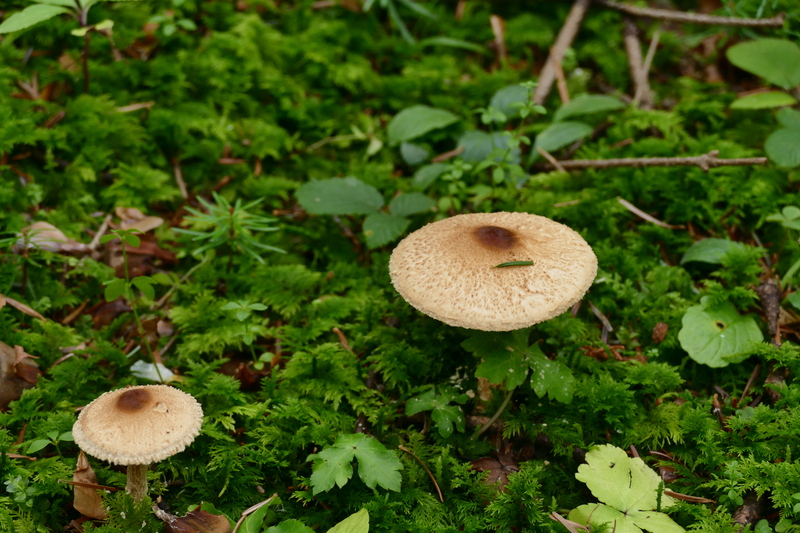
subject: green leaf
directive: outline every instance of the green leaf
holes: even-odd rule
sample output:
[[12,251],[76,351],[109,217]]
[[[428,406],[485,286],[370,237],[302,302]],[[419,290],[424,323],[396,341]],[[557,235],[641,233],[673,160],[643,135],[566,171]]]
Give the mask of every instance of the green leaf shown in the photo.
[[468,339],[462,342],[461,346],[484,360],[476,368],[476,376],[486,378],[492,383],[505,383],[506,389],[512,389],[522,384],[525,380],[529,367],[527,338],[530,332],[530,328],[508,332],[476,332]]
[[[266,531],[266,533],[314,533],[313,529],[307,526],[302,522],[296,519],[288,519],[275,526],[269,527]],[[256,530],[256,532],[260,530]]]
[[409,399],[406,403],[406,415],[411,416],[423,411],[432,411],[431,416],[441,436],[445,438],[449,437],[456,428],[461,432],[465,431],[465,417],[463,411],[457,406],[451,405],[451,402],[463,403],[468,399],[465,394],[458,395],[450,387],[441,389],[439,395],[434,388],[416,397]]
[[765,150],[768,156],[774,163],[783,168],[794,168],[800,165],[800,127],[796,126],[788,128],[781,128],[772,133],[767,139],[765,143]]
[[388,214],[381,212],[376,212],[367,216],[363,224],[363,230],[368,248],[374,249],[384,245],[400,237],[406,230],[410,223],[409,219],[402,217]]
[[415,105],[399,112],[390,122],[387,128],[389,140],[393,144],[414,139],[434,130],[446,127],[458,121],[459,117],[448,111],[421,105]]
[[800,310],[800,292],[793,292],[786,297],[786,299],[795,309]]
[[17,13],[10,16],[0,25],[0,33],[8,33],[22,30],[61,14],[69,12],[69,9],[60,6],[43,4],[34,4]]
[[430,211],[434,207],[436,202],[423,194],[415,192],[403,193],[393,198],[389,205],[389,209],[392,215],[403,217]]
[[332,446],[324,449],[318,454],[309,455],[308,460],[313,460],[313,471],[310,480],[314,495],[330,490],[336,484],[340,489],[349,481],[353,474],[351,462],[356,454],[355,449],[341,446],[342,436]]
[[736,100],[730,105],[731,109],[762,109],[780,107],[794,105],[798,101],[787,93],[778,91],[772,91],[753,94],[742,97]]
[[112,302],[124,294],[127,284],[125,280],[121,278],[117,278],[107,283],[104,293],[104,297],[107,302]]
[[309,213],[320,215],[335,215],[368,214],[375,212],[383,206],[383,198],[376,188],[354,177],[346,177],[312,181],[305,184],[296,191],[296,196],[301,206]]
[[766,221],[775,221],[781,223],[782,226],[788,229],[800,230],[800,208],[793,206],[785,206],[780,213],[773,214],[766,217]]
[[406,164],[413,166],[417,165],[425,161],[430,155],[428,150],[418,145],[412,143],[404,142],[401,145],[401,155]]
[[584,123],[567,121],[554,123],[536,136],[534,146],[530,155],[534,159],[539,156],[538,151],[539,147],[548,152],[552,152],[573,143],[582,138],[588,135],[593,131],[592,127]]
[[121,237],[128,246],[135,247],[140,247],[141,241],[138,236],[131,233],[124,233],[122,237]]
[[495,92],[490,102],[490,106],[496,108],[510,118],[519,116],[520,107],[527,103],[529,90],[521,84],[514,84],[502,88]]
[[138,276],[131,280],[132,285],[138,288],[144,295],[144,296],[150,300],[155,300],[155,292],[152,285],[155,281],[151,278],[146,276]]
[[74,437],[72,431],[68,431],[63,433],[59,436],[57,440],[60,442],[74,442]]
[[50,440],[44,439],[37,439],[32,442],[29,446],[26,452],[28,454],[36,453],[52,443]]
[[353,473],[351,462],[355,456],[359,466],[359,476],[369,488],[374,488],[378,485],[386,489],[396,491],[400,490],[401,477],[399,472],[402,468],[402,464],[393,453],[387,450],[380,442],[363,434],[341,435],[331,446],[326,448],[319,453],[310,455],[308,459],[314,461],[313,470],[310,480],[314,495],[331,489],[335,484],[341,488],[349,481]]
[[[579,481],[584,482],[592,493],[603,504],[592,504],[581,506],[569,513],[569,519],[589,526],[589,519],[593,525],[608,524],[619,533],[641,533],[642,529],[656,533],[679,533],[685,530],[669,518],[666,514],[655,511],[659,504],[659,489],[663,483],[660,477],[639,458],[631,458],[620,448],[608,444],[594,448],[585,455],[586,464],[580,465],[575,476]],[[676,503],[674,499],[662,493],[660,497],[660,508],[670,507]]]
[[[462,160],[469,162],[481,162],[488,159],[496,150],[504,152],[508,150],[509,146],[509,136],[503,132],[495,132],[491,134],[483,131],[473,130],[464,133],[458,141],[456,146],[464,148],[460,156]],[[517,146],[511,150],[510,156],[507,156],[507,160],[512,163],[519,163],[520,159],[519,157],[520,151]],[[497,155],[494,159],[496,162],[502,160],[502,155]]]
[[258,533],[262,531],[264,519],[271,506],[266,503],[249,515],[243,521],[239,530],[245,533]]
[[528,260],[521,260],[519,261],[511,261],[502,263],[494,266],[493,268],[505,268],[509,267],[528,266],[533,266],[535,262]]
[[783,108],[776,113],[776,117],[780,124],[788,128],[800,128],[800,111],[790,108]]
[[557,359],[550,360],[543,354],[537,344],[529,348],[529,364],[531,372],[531,385],[538,396],[543,397],[546,393],[550,398],[563,403],[571,403],[575,388],[575,379],[571,371],[564,363]]
[[442,36],[437,37],[433,37],[421,40],[417,43],[422,47],[435,46],[444,46],[452,48],[459,48],[479,53],[485,55],[489,55],[490,51],[487,47],[474,43],[460,39]]
[[624,108],[625,104],[617,98],[604,95],[594,95],[584,94],[573,99],[559,108],[554,115],[554,122],[560,122],[570,117],[611,111]]
[[105,235],[100,238],[100,244],[104,244],[118,238],[118,235],[114,233],[110,233]]
[[433,182],[447,170],[448,165],[441,163],[432,164],[424,166],[418,169],[414,175],[412,181],[412,186],[416,189],[423,190],[433,183]]
[[327,533],[369,533],[369,515],[367,509],[361,509],[361,510],[349,516],[328,530]]
[[757,75],[774,84],[788,90],[800,85],[800,47],[788,40],[769,38],[763,38],[747,42],[737,44],[729,48],[726,53],[729,61],[737,67]]
[[756,322],[752,317],[738,314],[734,306],[729,302],[713,306],[709,305],[707,296],[702,298],[700,305],[689,307],[682,319],[682,327],[678,336],[681,346],[696,362],[713,367],[723,367],[733,362],[740,362],[754,346],[763,341],[763,336]]
[[716,264],[722,264],[722,258],[730,251],[737,248],[742,248],[746,245],[731,240],[715,238],[707,238],[696,242],[688,248],[680,262],[682,264],[690,262],[702,262]]

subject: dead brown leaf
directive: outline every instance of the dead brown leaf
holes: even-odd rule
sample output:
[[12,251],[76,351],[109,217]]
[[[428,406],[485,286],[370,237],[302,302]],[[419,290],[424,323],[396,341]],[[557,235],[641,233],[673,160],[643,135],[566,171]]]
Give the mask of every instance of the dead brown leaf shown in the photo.
[[[75,470],[73,476],[73,482],[74,496],[73,507],[82,514],[88,517],[101,520],[107,518],[107,513],[102,504],[102,497],[98,488],[91,487],[97,485],[98,481],[97,477],[82,450],[79,454]],[[85,486],[81,484],[87,484],[91,486]]]
[[18,346],[18,350],[0,341],[0,409],[6,409],[10,402],[20,398],[24,390],[32,388],[36,383],[39,371],[35,361]]
[[188,513],[183,517],[179,517],[166,512],[154,505],[153,510],[157,517],[165,522],[167,533],[231,533],[231,528],[230,523],[226,517],[221,515],[214,515],[198,508]]
[[501,453],[497,459],[488,457],[484,457],[476,460],[471,463],[472,469],[481,472],[489,472],[489,476],[485,479],[485,483],[492,485],[497,484],[498,491],[503,491],[508,482],[509,475],[519,471],[519,467],[517,463],[509,454]]
[[32,317],[37,318],[41,320],[46,321],[47,319],[39,313],[28,306],[9,297],[4,295],[0,294],[0,309],[7,303],[16,309]]

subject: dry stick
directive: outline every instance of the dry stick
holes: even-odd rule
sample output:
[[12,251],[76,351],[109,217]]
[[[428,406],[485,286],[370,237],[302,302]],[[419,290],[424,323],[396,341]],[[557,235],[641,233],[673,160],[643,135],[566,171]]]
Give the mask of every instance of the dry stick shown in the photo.
[[633,101],[634,105],[638,104],[643,109],[651,109],[653,105],[652,93],[648,81],[648,74],[644,67],[644,63],[641,52],[641,45],[638,36],[638,29],[633,19],[629,17],[625,17],[624,24],[624,42],[628,58],[629,67],[633,83],[635,88],[634,92],[635,96]]
[[610,0],[594,0],[597,4],[624,12],[630,15],[665,20],[697,24],[762,27],[782,27],[786,16],[782,14],[768,19],[758,19],[714,16],[694,13],[690,13],[643,7],[639,7]]
[[179,158],[175,157],[172,162],[176,182],[179,188],[182,197],[185,201],[189,198],[187,188],[182,175],[182,171]]
[[[634,158],[622,158],[591,160],[563,160],[557,161],[564,170],[575,170],[593,168],[638,167],[665,166],[699,166],[703,171],[707,171],[711,168],[726,166],[762,165],[767,163],[767,157],[721,159],[717,157],[719,150],[715,150],[700,156],[680,157]],[[540,163],[534,167],[538,169],[547,170],[555,167],[549,163]]]
[[553,157],[550,153],[545,150],[539,145],[537,148],[538,153],[544,157],[551,165],[561,172],[567,172],[560,164],[560,162]]
[[105,218],[97,232],[88,246],[89,249],[93,251],[96,250],[100,243],[100,240],[107,230],[111,220],[112,216],[110,213]]
[[562,104],[566,104],[570,102],[570,98],[565,76],[562,65],[560,61],[555,63],[555,71],[557,83],[557,88]]
[[639,217],[656,225],[668,229],[685,229],[685,225],[671,225],[661,221],[650,215],[623,198],[617,197],[618,202],[631,212]]
[[570,12],[551,50],[548,58],[540,73],[537,86],[533,98],[533,102],[539,105],[543,104],[549,93],[556,76],[556,64],[561,63],[566,52],[575,38],[583,18],[590,4],[590,0],[575,0]]
[[401,445],[397,448],[412,456],[423,468],[427,473],[432,481],[437,491],[440,500],[443,504],[444,500],[443,495],[437,482],[434,476],[430,470],[427,466],[421,459],[408,449]]

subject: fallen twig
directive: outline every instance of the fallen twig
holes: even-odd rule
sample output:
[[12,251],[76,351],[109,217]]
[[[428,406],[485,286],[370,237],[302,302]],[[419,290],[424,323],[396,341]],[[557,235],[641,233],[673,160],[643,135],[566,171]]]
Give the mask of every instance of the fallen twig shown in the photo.
[[649,85],[648,76],[649,67],[645,66],[646,62],[643,60],[641,52],[641,44],[638,35],[638,29],[632,18],[626,17],[624,23],[624,40],[631,76],[634,86],[634,94],[633,103],[644,109],[651,109],[653,104],[652,92]]
[[682,225],[671,225],[661,221],[643,211],[621,197],[617,197],[618,202],[631,212],[641,218],[658,226],[668,229],[683,229],[686,227]]
[[436,479],[431,471],[423,461],[416,455],[404,446],[401,445],[397,448],[410,455],[420,464],[427,473],[432,481],[437,491],[439,498],[442,503],[444,502],[444,498]]
[[547,60],[539,75],[538,82],[533,98],[533,102],[539,105],[543,104],[551,89],[556,76],[556,65],[561,63],[567,50],[571,45],[577,33],[583,18],[590,4],[590,0],[575,0],[570,12],[561,29],[554,44],[551,49]]
[[[767,157],[722,159],[717,157],[719,150],[714,150],[701,156],[679,157],[632,158],[621,158],[586,160],[559,160],[558,162],[564,170],[574,170],[594,168],[637,167],[666,166],[699,166],[704,172],[712,168],[723,166],[735,166],[762,165],[767,163]],[[555,168],[552,164],[543,162],[534,166],[534,170],[547,170]]]
[[635,6],[611,0],[594,0],[597,4],[624,12],[630,15],[665,20],[697,24],[761,27],[782,27],[785,20],[785,14],[766,19],[759,19],[732,17],[726,17],[709,15]]

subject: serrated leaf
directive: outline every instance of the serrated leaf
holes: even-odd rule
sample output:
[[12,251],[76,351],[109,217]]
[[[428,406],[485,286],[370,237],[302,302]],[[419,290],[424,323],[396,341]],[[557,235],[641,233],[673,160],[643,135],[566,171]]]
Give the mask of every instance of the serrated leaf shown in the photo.
[[303,209],[312,214],[323,215],[344,215],[369,214],[375,212],[383,206],[383,199],[379,191],[374,187],[354,177],[346,177],[312,181],[305,184],[296,191],[296,196]]
[[416,189],[423,190],[433,183],[433,182],[447,170],[448,165],[441,163],[435,163],[437,164],[427,165],[419,168],[414,175],[412,181],[412,186]]
[[104,293],[104,297],[107,302],[111,302],[122,296],[126,290],[127,284],[125,280],[120,278],[116,278],[107,284]]
[[369,529],[369,515],[367,509],[361,509],[361,510],[349,516],[328,530],[327,533],[368,533]]
[[402,478],[399,472],[403,467],[399,460],[393,453],[389,451],[378,441],[360,434],[363,439],[357,444],[356,457],[359,466],[358,475],[368,487],[373,489],[378,485],[386,489],[399,492]]
[[763,336],[755,320],[750,316],[741,316],[730,302],[713,306],[709,305],[707,297],[703,297],[700,305],[689,307],[682,319],[682,327],[678,336],[681,346],[696,362],[713,367],[723,367],[733,362],[739,362],[757,344],[763,341]]
[[432,411],[431,416],[442,438],[448,438],[456,428],[462,433],[465,429],[465,417],[462,410],[458,407],[450,404],[454,401],[463,404],[466,400],[466,395],[459,395],[451,390],[443,390],[438,394],[432,389],[416,397],[409,399],[406,403],[406,415],[411,416],[423,411]]
[[70,12],[67,8],[55,5],[39,4],[34,4],[7,18],[0,26],[0,33],[8,33],[22,30],[61,14]]
[[787,93],[779,91],[771,91],[743,96],[730,104],[731,109],[763,109],[787,106],[797,104],[797,100]]
[[390,122],[387,128],[388,136],[390,143],[394,144],[414,139],[434,130],[446,127],[458,121],[459,117],[448,111],[421,105],[415,105],[399,112]]
[[774,132],[766,139],[764,147],[768,157],[779,166],[785,168],[794,168],[800,165],[800,127],[794,126],[792,127],[779,129]]
[[724,256],[731,250],[744,247],[741,243],[725,239],[713,238],[707,238],[696,242],[688,248],[680,262],[682,264],[690,262],[702,262],[716,264],[720,264]]
[[411,221],[407,218],[388,214],[383,212],[376,212],[367,216],[363,224],[363,230],[368,248],[373,249],[384,245],[400,237],[406,230]]
[[559,108],[554,115],[554,122],[560,122],[570,117],[611,111],[624,108],[625,104],[615,97],[604,95],[594,95],[584,94],[573,99]]
[[435,205],[435,201],[421,193],[413,192],[401,194],[393,198],[389,205],[389,209],[392,215],[403,217],[426,212],[431,210]]
[[155,300],[155,292],[152,284],[156,282],[152,278],[145,276],[139,276],[131,279],[131,283],[141,291],[145,296],[147,298],[151,300]]
[[788,90],[800,85],[800,47],[788,40],[769,38],[763,38],[734,45],[727,50],[726,54],[730,62],[740,68],[763,78],[769,82]]
[[584,123],[571,121],[554,123],[536,136],[534,146],[531,153],[532,158],[539,157],[538,150],[539,147],[548,152],[552,152],[575,142],[592,133],[593,129],[590,125]]
[[525,380],[529,368],[527,339],[530,329],[526,329],[509,332],[477,332],[461,344],[464,349],[472,352],[483,359],[476,369],[476,376],[486,378],[492,383],[505,383],[506,388],[510,390],[522,384]]
[[334,443],[317,454],[309,455],[308,460],[314,460],[313,471],[310,480],[314,495],[331,489],[335,484],[341,488],[349,481],[353,473],[351,462],[355,456],[359,466],[359,476],[368,487],[373,488],[379,485],[390,490],[399,491],[401,479],[399,472],[402,468],[402,464],[393,453],[387,450],[380,442],[363,434],[341,435]]
[[275,526],[269,527],[266,531],[266,533],[314,533],[314,530],[297,519],[288,519]]
[[520,84],[514,84],[502,88],[495,92],[490,102],[490,106],[496,108],[510,118],[519,116],[520,107],[526,103],[528,98],[528,89]]
[[570,403],[574,394],[575,384],[575,379],[571,371],[564,363],[557,359],[553,360],[548,359],[537,345],[529,347],[529,365],[531,373],[531,385],[538,396],[542,397],[546,394],[551,398],[562,403]]
[[[570,513],[569,518],[586,526],[591,518],[592,525],[613,524],[617,532],[640,533],[643,529],[656,533],[679,533],[685,531],[666,515],[654,510],[658,507],[659,489],[663,480],[639,458],[631,458],[620,448],[607,444],[592,449],[586,455],[586,464],[580,465],[575,476],[579,481],[585,483],[594,496],[604,504],[583,505]],[[674,499],[662,493],[660,497],[662,509],[676,504]]]
[[351,462],[355,455],[355,449],[343,447],[339,446],[340,437],[333,446],[323,449],[320,453],[309,455],[308,460],[314,460],[313,471],[310,481],[314,495],[330,490],[334,484],[341,488],[349,481],[353,474]]

